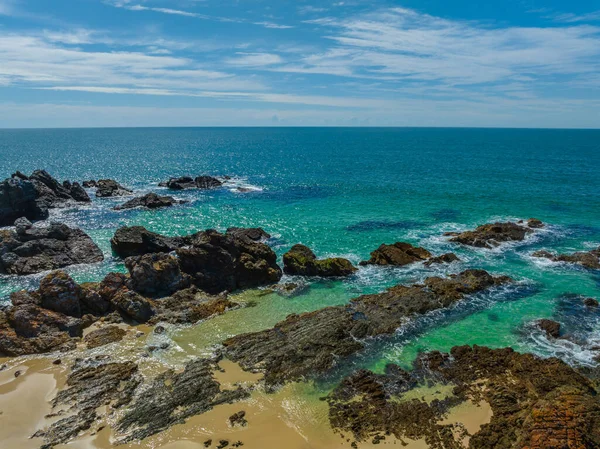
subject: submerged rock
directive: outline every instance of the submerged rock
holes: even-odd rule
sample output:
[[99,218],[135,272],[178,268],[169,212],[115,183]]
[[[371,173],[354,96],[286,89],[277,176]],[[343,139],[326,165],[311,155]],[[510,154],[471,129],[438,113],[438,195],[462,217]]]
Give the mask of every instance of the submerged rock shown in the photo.
[[284,269],[284,273],[292,275],[330,277],[341,277],[350,275],[357,271],[349,260],[341,258],[330,258],[318,260],[315,254],[307,247],[298,243],[292,247],[288,252],[283,255]]
[[46,172],[42,170],[36,170],[30,177],[18,172],[4,180],[0,185],[0,226],[10,226],[19,218],[24,217],[30,220],[45,220],[49,215],[49,208],[63,207],[74,202],[89,202],[90,198],[84,190],[76,183],[65,182],[61,184]]
[[187,201],[179,200],[169,196],[160,196],[154,193],[149,193],[144,196],[135,198],[121,205],[115,207],[114,210],[123,210],[137,208],[155,209],[174,206],[175,205],[187,203]]
[[97,181],[96,186],[96,197],[113,197],[126,196],[130,195],[134,192],[129,189],[124,187],[120,184],[114,180],[110,179],[103,179]]
[[546,319],[541,319],[536,322],[536,325],[543,331],[544,331],[549,338],[555,338],[553,339],[559,338],[560,334],[561,325],[557,322],[552,320]]
[[161,182],[159,186],[168,188],[174,190],[180,190],[196,188],[199,189],[211,189],[221,187],[224,183],[217,178],[210,176],[201,176],[194,178],[186,176],[185,177],[171,178],[165,182]]
[[427,260],[424,264],[424,265],[428,267],[437,264],[448,264],[456,262],[460,262],[460,259],[453,253],[447,253],[442,255],[433,257]]
[[548,259],[554,262],[560,262],[576,264],[588,269],[596,270],[600,270],[600,246],[599,248],[585,252],[577,252],[570,254],[554,254],[545,250],[537,251],[532,254],[533,257],[544,258]]
[[460,243],[465,245],[477,247],[494,248],[505,242],[523,241],[527,235],[533,233],[535,229],[543,227],[543,223],[535,219],[530,219],[528,223],[532,225],[525,226],[510,222],[501,223],[485,224],[478,227],[474,230],[460,233],[447,233],[446,235],[452,236],[450,242]]
[[[389,365],[384,376],[365,371],[359,371],[344,379],[328,397],[330,421],[335,430],[345,433],[350,432],[357,441],[364,441],[380,436],[391,434],[401,441],[424,439],[430,447],[449,448],[457,447],[452,434],[460,428],[439,423],[445,412],[459,401],[487,401],[493,410],[491,421],[470,437],[469,448],[522,448],[535,449],[558,448],[596,448],[600,442],[600,402],[593,384],[575,370],[556,358],[542,359],[530,354],[519,354],[510,349],[496,349],[463,346],[453,348],[449,355],[436,352],[422,355],[416,360],[414,371],[408,372]],[[435,400],[429,404],[420,399],[404,400],[401,394],[427,382],[454,384],[453,396],[445,400]]]
[[246,228],[232,227],[227,229],[226,233],[234,237],[243,239],[247,239],[251,241],[258,242],[264,241],[270,239],[271,235],[269,234],[261,228]]
[[140,392],[119,420],[116,427],[117,431],[124,436],[120,438],[119,443],[124,443],[143,439],[160,432],[174,425],[183,423],[186,418],[207,412],[219,404],[230,403],[249,397],[249,391],[241,388],[234,390],[221,390],[220,385],[212,375],[217,368],[215,361],[207,359],[196,359],[187,364],[183,372],[179,373],[169,370],[159,376],[150,384],[148,388]]
[[432,257],[432,254],[424,248],[415,247],[408,243],[398,242],[390,245],[383,244],[376,250],[372,252],[369,260],[361,262],[361,265],[385,265],[402,266],[417,262],[422,262]]
[[101,262],[104,258],[102,251],[92,240],[89,236],[79,229],[69,227],[59,223],[52,223],[46,227],[39,226],[31,227],[22,221],[17,222],[16,232],[8,230],[0,231],[0,273],[4,272],[9,274],[24,275],[32,274],[78,264],[84,264]]
[[510,281],[508,277],[494,277],[481,270],[468,270],[460,274],[444,278],[435,277],[426,279],[424,283],[410,286],[399,285],[379,294],[361,296],[351,301],[349,305],[331,307],[299,315],[291,315],[270,330],[240,335],[227,339],[224,343],[226,357],[241,364],[243,369],[250,371],[264,371],[266,384],[271,387],[281,383],[319,374],[328,371],[340,360],[363,349],[362,339],[393,333],[399,327],[415,316],[448,306],[472,294]]

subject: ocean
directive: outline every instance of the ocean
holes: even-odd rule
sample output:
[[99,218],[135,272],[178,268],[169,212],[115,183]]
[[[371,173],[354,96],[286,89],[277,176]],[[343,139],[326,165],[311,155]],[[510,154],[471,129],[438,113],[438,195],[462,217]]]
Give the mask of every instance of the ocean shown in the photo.
[[[210,228],[224,230],[229,226],[262,227],[273,236],[269,243],[280,256],[296,243],[308,245],[319,257],[343,256],[358,264],[382,243],[404,241],[427,248],[434,254],[455,251],[462,263],[426,268],[419,264],[404,268],[361,267],[356,275],[342,281],[314,279],[302,294],[291,298],[263,292],[242,292],[240,299],[255,302],[257,306],[238,310],[198,325],[173,332],[172,339],[181,349],[173,357],[208,353],[223,339],[234,334],[267,328],[288,315],[343,303],[358,295],[380,291],[395,284],[418,282],[429,276],[455,273],[468,268],[483,268],[495,274],[507,274],[518,281],[512,287],[471,298],[446,311],[432,313],[398,330],[396,336],[371,342],[367,351],[348,361],[339,371],[362,366],[380,371],[389,361],[408,367],[419,351],[448,350],[455,345],[470,344],[513,348],[546,356],[556,355],[573,364],[594,365],[592,347],[600,344],[600,312],[580,310],[580,297],[600,297],[600,273],[530,257],[536,249],[569,252],[600,246],[600,130],[578,130],[375,128],[155,128],[145,129],[0,130],[0,174],[3,178],[18,170],[28,173],[40,167],[61,180],[112,178],[140,193],[167,191],[156,185],[174,175],[219,175],[232,177],[225,189],[168,193],[191,202],[164,211],[112,211],[122,199],[95,199],[90,206],[52,211],[51,219],[83,228],[106,253],[105,263],[66,269],[78,281],[98,281],[109,271],[125,269],[111,254],[109,240],[119,226],[142,225],[153,231],[176,236]],[[487,222],[526,219],[532,216],[546,222],[546,228],[518,244],[508,244],[494,250],[466,248],[449,243],[443,232],[466,230]],[[11,291],[35,287],[42,275],[23,277],[0,276],[0,301],[7,301]],[[530,323],[543,317],[559,320],[572,340],[549,340]]]

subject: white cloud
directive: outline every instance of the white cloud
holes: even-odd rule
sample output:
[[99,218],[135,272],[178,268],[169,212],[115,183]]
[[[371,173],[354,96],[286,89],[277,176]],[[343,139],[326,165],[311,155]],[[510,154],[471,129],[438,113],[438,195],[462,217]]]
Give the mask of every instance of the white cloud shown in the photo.
[[226,59],[225,62],[230,65],[241,67],[253,67],[251,68],[262,67],[272,65],[281,64],[283,60],[280,55],[268,53],[248,53],[238,52],[235,57]]

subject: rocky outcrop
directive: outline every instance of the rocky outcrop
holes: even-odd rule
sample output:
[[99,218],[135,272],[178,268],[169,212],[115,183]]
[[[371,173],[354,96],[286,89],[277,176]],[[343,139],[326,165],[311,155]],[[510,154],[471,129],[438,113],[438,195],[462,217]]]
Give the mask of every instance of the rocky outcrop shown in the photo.
[[[151,253],[176,251],[179,265],[182,272],[190,276],[196,286],[209,293],[217,293],[272,284],[281,278],[282,272],[276,262],[276,255],[270,247],[251,238],[240,230],[224,234],[210,230],[183,237],[167,237],[147,231],[144,227],[134,227],[132,228],[120,228],[111,241],[114,252],[123,257]],[[251,235],[261,235],[252,231]]]
[[527,224],[519,224],[511,222],[487,224],[479,226],[475,230],[458,233],[446,233],[447,236],[451,236],[450,242],[453,242],[475,247],[494,248],[506,242],[522,241],[536,229],[543,227],[543,223],[535,219],[530,219]]
[[165,182],[161,182],[159,186],[168,188],[174,190],[180,190],[196,188],[199,189],[211,189],[221,187],[224,183],[217,178],[210,176],[201,176],[194,178],[186,176],[185,177],[171,178]]
[[130,278],[128,283],[129,288],[145,295],[153,297],[160,297],[167,296],[177,291],[188,287],[191,283],[191,279],[189,275],[182,273],[177,258],[171,255],[164,253],[154,253],[141,256],[126,258],[125,264],[130,274]]
[[116,197],[132,195],[133,191],[129,189],[124,187],[120,184],[114,180],[110,179],[103,179],[97,181],[96,186],[96,196],[101,198],[108,197]]
[[561,262],[575,264],[591,270],[600,270],[600,246],[599,248],[584,252],[577,252],[570,254],[554,254],[544,250],[533,252],[532,257],[545,258],[555,262]]
[[[342,433],[351,433],[357,441],[384,437],[390,434],[402,441],[424,439],[430,448],[458,448],[451,434],[460,428],[438,423],[450,406],[466,400],[489,402],[493,412],[490,423],[482,426],[480,430],[470,437],[470,448],[575,448],[579,449],[597,447],[600,443],[600,402],[593,384],[575,370],[558,359],[542,359],[530,354],[519,354],[510,349],[496,349],[463,346],[453,348],[449,355],[435,352],[419,356],[412,372],[406,372],[392,365],[388,366],[384,376],[361,370],[346,378],[327,398],[330,408],[330,421],[333,427]],[[454,384],[453,396],[445,400],[435,400],[429,404],[423,400],[402,398],[403,393],[426,381]]]
[[187,201],[179,200],[169,196],[160,196],[154,193],[149,193],[144,196],[135,198],[121,205],[115,207],[114,210],[123,210],[137,208],[156,209],[174,206],[175,205],[187,203]]
[[298,243],[292,247],[288,252],[283,255],[284,269],[284,273],[292,275],[330,277],[342,277],[350,275],[357,271],[349,260],[341,258],[330,258],[318,260],[315,254],[307,247]]
[[67,379],[66,389],[60,391],[52,402],[53,410],[57,410],[54,416],[66,416],[57,420],[46,429],[35,432],[34,437],[43,439],[42,449],[49,449],[57,445],[64,444],[75,438],[83,432],[92,428],[97,422],[130,402],[135,391],[142,379],[138,371],[137,365],[132,362],[114,362],[104,363],[91,360],[81,366],[76,366]]
[[232,236],[237,238],[244,239],[256,242],[259,242],[267,240],[271,238],[271,235],[269,234],[261,228],[246,228],[232,227],[227,229],[226,233]]
[[157,253],[161,252],[168,253],[191,243],[190,237],[168,237],[146,230],[144,227],[138,226],[132,227],[123,227],[118,229],[111,240],[111,246],[115,254],[123,258],[134,256],[138,256],[150,253]]
[[89,202],[90,198],[77,182],[71,184],[68,180],[61,184],[44,170],[37,170],[29,177],[19,172],[4,180],[0,185],[0,226],[11,226],[16,219],[23,217],[34,221],[47,219],[49,215],[48,209],[62,207],[75,202]]
[[88,349],[92,349],[112,343],[121,341],[127,333],[125,330],[117,326],[111,325],[113,326],[105,326],[91,332],[84,337],[84,341]]
[[398,242],[390,245],[383,244],[376,250],[372,252],[368,261],[364,261],[359,264],[364,265],[383,265],[402,266],[417,262],[422,262],[432,257],[432,254],[424,248],[415,247],[408,243]]
[[78,264],[84,264],[101,262],[104,258],[102,251],[92,240],[89,236],[79,229],[69,227],[59,223],[51,223],[48,227],[34,226],[24,220],[16,222],[16,231],[6,230],[0,232],[0,272],[18,275],[27,275]]
[[433,257],[424,262],[424,265],[428,267],[438,264],[448,264],[456,262],[460,262],[460,259],[453,253],[447,253],[442,255]]
[[536,325],[543,331],[544,331],[547,337],[554,339],[559,338],[560,334],[561,325],[557,322],[552,320],[546,319],[541,319],[536,322]]
[[242,388],[234,390],[222,390],[220,385],[212,375],[217,368],[215,361],[207,359],[197,359],[188,363],[182,373],[169,370],[160,375],[145,389],[139,393],[117,423],[116,429],[123,437],[119,439],[119,444],[146,438],[151,435],[158,433],[176,424],[180,424],[189,417],[207,412],[217,405],[234,402],[249,397],[249,391]]
[[471,294],[508,282],[508,277],[494,277],[482,270],[468,270],[460,274],[444,278],[434,277],[426,279],[424,283],[410,286],[399,285],[379,294],[359,296],[346,306],[331,307],[299,315],[291,315],[272,329],[233,337],[223,342],[227,358],[239,363],[246,371],[264,371],[266,385],[271,386],[309,376],[314,376],[329,370],[341,359],[363,349],[362,340],[368,337],[390,334],[413,317],[438,309],[447,307]]

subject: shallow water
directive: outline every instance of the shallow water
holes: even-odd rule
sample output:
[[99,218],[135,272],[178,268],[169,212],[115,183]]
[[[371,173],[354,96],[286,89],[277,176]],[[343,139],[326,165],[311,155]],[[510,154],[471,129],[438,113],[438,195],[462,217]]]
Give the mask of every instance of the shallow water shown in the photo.
[[[339,255],[358,263],[383,242],[406,241],[423,246],[437,254],[454,250],[464,262],[429,269],[419,265],[404,269],[364,268],[345,281],[311,281],[311,287],[299,296],[288,298],[275,294],[243,293],[239,301],[254,301],[257,306],[237,310],[195,327],[169,331],[177,346],[163,357],[177,361],[193,355],[209,353],[212,347],[230,335],[267,328],[287,315],[346,302],[357,295],[378,291],[397,283],[418,281],[433,274],[445,274],[473,267],[511,276],[519,281],[518,286],[471,299],[449,310],[432,314],[399,331],[395,337],[370,343],[368,352],[351,359],[336,375],[360,365],[380,370],[389,361],[408,366],[420,350],[447,350],[458,344],[479,344],[495,347],[509,346],[547,356],[558,355],[572,363],[594,364],[584,340],[597,341],[600,337],[600,319],[592,312],[582,310],[573,320],[564,295],[598,296],[599,274],[564,265],[537,260],[528,256],[537,249],[572,251],[600,245],[600,205],[598,173],[600,168],[600,131],[455,129],[181,129],[11,130],[0,130],[0,176],[43,168],[61,180],[113,178],[141,193],[150,191],[167,192],[156,185],[170,176],[211,174],[233,176],[226,188],[207,192],[168,192],[191,203],[161,211],[112,211],[112,207],[123,200],[98,199],[85,208],[53,211],[53,218],[85,229],[107,254],[105,263],[68,269],[78,281],[100,280],[105,273],[124,268],[111,254],[109,240],[119,225],[143,225],[153,231],[174,235],[212,228],[223,230],[230,226],[261,226],[273,235],[270,243],[280,256],[295,243],[306,243],[320,256]],[[459,248],[447,242],[442,232],[468,229],[487,221],[537,217],[550,225],[525,242],[492,250]],[[529,321],[550,316],[563,321],[568,333],[580,338],[582,345],[548,341],[528,325]],[[0,296],[5,302],[11,290],[35,287],[41,276],[0,278]]]

